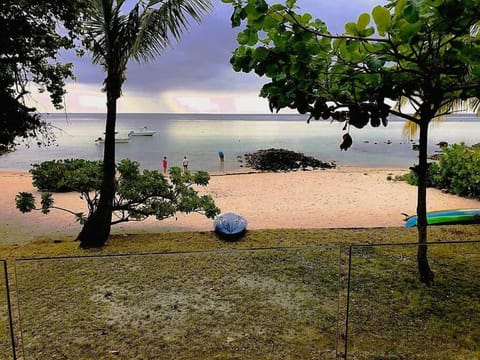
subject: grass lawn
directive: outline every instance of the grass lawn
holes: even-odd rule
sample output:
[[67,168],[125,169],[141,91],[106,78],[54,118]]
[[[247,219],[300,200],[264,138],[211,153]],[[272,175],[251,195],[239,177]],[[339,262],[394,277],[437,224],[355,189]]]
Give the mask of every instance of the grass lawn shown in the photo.
[[[429,246],[430,259],[437,281],[433,287],[426,288],[416,280],[415,247],[396,245],[416,242],[416,230],[400,228],[365,229],[279,230],[250,231],[239,242],[222,242],[212,232],[144,234],[113,237],[102,250],[80,250],[75,242],[53,240],[21,246],[0,246],[0,257],[7,260],[16,313],[15,332],[25,359],[335,359],[338,316],[345,313],[341,299],[347,279],[340,269],[348,263],[348,245],[378,243],[394,245],[372,247],[356,246],[352,248],[352,261],[348,349],[349,359],[480,359],[480,244],[442,244],[448,240],[480,240],[480,226],[465,226],[431,227],[429,231],[430,241],[440,243]],[[9,359],[8,327],[2,326],[0,358]]]

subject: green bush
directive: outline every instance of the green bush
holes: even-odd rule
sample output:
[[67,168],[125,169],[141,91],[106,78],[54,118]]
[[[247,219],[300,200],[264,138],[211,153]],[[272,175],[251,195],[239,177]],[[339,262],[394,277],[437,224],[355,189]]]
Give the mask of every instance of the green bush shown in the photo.
[[[430,163],[427,173],[427,187],[438,187],[443,188],[439,184],[439,180],[437,179],[437,175],[439,171],[439,165],[436,163]],[[416,186],[418,185],[418,177],[416,172],[411,167],[411,171],[408,173],[397,177],[396,180],[406,181],[408,184]]]
[[[431,163],[429,167],[427,185],[437,188],[446,190],[460,196],[480,197],[480,148],[475,146],[469,147],[463,143],[459,143],[442,149],[442,154],[438,162]],[[405,176],[405,180],[410,184],[414,185],[418,184],[416,173],[413,170]]]
[[95,189],[101,180],[102,169],[102,165],[101,161],[92,161],[81,159],[65,159],[63,160],[56,160],[46,161],[39,164],[32,164],[32,168],[30,172],[32,175],[32,184],[41,191],[56,192],[64,192],[77,191],[81,192],[83,190],[89,191]]
[[[185,173],[178,167],[171,167],[168,178],[156,170],[140,170],[140,163],[126,159],[118,162],[116,168],[117,172],[113,186],[115,192],[112,205],[112,225],[129,221],[141,221],[151,216],[155,216],[158,221],[173,216],[178,212],[189,213],[196,212],[212,219],[221,212],[210,195],[201,195],[195,187],[208,185],[210,178],[209,174],[203,171]],[[31,172],[33,176],[33,185],[42,192],[40,206],[36,205],[35,198],[31,193],[21,192],[16,196],[16,207],[23,213],[35,210],[48,214],[53,209],[65,211],[72,214],[80,223],[84,224],[96,210],[99,202],[102,172],[102,163],[98,161],[91,161],[80,159],[49,161],[34,166]],[[88,213],[77,212],[56,206],[51,192],[74,191],[80,193],[80,197],[87,202]]]

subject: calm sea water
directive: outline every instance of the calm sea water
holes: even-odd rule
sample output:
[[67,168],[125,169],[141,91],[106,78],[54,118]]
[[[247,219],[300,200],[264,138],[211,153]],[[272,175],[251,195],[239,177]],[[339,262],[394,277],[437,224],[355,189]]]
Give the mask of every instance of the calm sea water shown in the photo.
[[[314,121],[307,125],[305,116],[293,115],[171,114],[118,114],[117,128],[120,133],[146,126],[157,133],[151,137],[132,137],[129,143],[116,144],[116,160],[127,158],[140,162],[142,168],[161,169],[161,160],[165,154],[169,160],[169,166],[180,166],[184,154],[190,159],[190,170],[225,171],[240,169],[243,165],[239,160],[245,153],[268,148],[281,148],[301,152],[325,161],[334,160],[340,165],[346,165],[370,167],[409,167],[417,162],[417,152],[412,150],[412,142],[402,137],[403,121],[392,118],[387,127],[357,129],[352,128],[350,132],[354,140],[353,146],[347,152],[340,152],[339,147],[343,132],[341,123],[326,121]],[[54,159],[81,158],[93,160],[101,159],[103,155],[103,145],[95,143],[95,139],[103,135],[105,123],[105,114],[55,114],[44,117],[56,127],[57,145],[46,148],[34,145],[29,148],[21,146],[14,152],[1,157],[0,168],[7,169],[27,170],[31,168],[31,164]],[[480,121],[476,117],[463,115],[450,118],[440,124],[431,126],[429,152],[433,153],[438,150],[437,142],[459,143],[463,141],[469,145],[480,142]],[[226,161],[221,165],[218,158],[218,151],[224,151]]]

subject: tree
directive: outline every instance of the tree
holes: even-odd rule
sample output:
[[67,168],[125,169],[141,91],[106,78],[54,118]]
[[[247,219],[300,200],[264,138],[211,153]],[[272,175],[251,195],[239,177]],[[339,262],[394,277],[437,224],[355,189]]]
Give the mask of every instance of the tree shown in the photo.
[[[46,91],[50,94],[51,102],[56,108],[61,108],[64,94],[65,79],[73,76],[71,64],[62,64],[56,60],[59,50],[72,48],[74,39],[79,32],[79,25],[81,21],[81,12],[85,5],[85,0],[71,0],[59,1],[47,0],[43,1],[25,0],[3,0],[0,9],[0,33],[3,34],[0,39],[0,102],[2,106],[0,112],[0,153],[14,150],[17,143],[17,138],[24,138],[37,137],[40,144],[48,145],[55,139],[47,123],[41,119],[35,108],[28,105],[29,86],[36,84],[41,92]],[[63,35],[58,34],[56,29],[59,25],[64,28]]]
[[428,127],[432,120],[451,113],[460,105],[478,107],[480,95],[480,5],[478,1],[434,0],[391,0],[384,6],[375,6],[370,14],[360,14],[357,21],[345,24],[345,34],[332,36],[323,20],[313,19],[310,14],[298,14],[294,0],[287,0],[285,5],[279,4],[269,5],[265,0],[222,0],[233,5],[232,26],[236,27],[245,22],[245,28],[238,35],[239,46],[234,52],[231,62],[235,71],[252,72],[271,80],[261,88],[260,95],[267,98],[272,112],[288,107],[310,115],[309,119],[331,118],[345,122],[342,149],[347,150],[353,141],[349,133],[350,126],[361,128],[369,123],[373,126],[387,125],[387,115],[395,115],[419,126],[419,163],[415,168],[418,178],[417,212],[419,245],[417,255],[420,280],[426,284],[432,284],[435,277],[428,264],[427,248],[426,186],[428,165],[427,160]]
[[80,241],[80,246],[86,248],[103,246],[110,233],[112,213],[112,202],[114,195],[115,167],[115,143],[116,111],[117,101],[121,95],[122,86],[126,78],[127,62],[132,59],[139,62],[151,60],[156,56],[161,54],[171,42],[171,38],[178,40],[183,32],[188,26],[188,15],[198,22],[209,9],[209,0],[152,0],[138,2],[128,14],[123,14],[122,10],[125,0],[92,0],[91,10],[88,14],[88,19],[85,25],[87,35],[84,41],[85,47],[91,51],[93,62],[102,66],[106,76],[103,89],[106,93],[107,101],[107,116],[105,130],[105,139],[103,161],[103,175],[98,207],[85,223],[78,237]]
[[[174,216],[177,212],[190,213],[195,212],[203,214],[209,218],[213,218],[220,213],[211,196],[207,195],[200,196],[193,186],[207,186],[211,177],[204,171],[183,173],[178,167],[171,168],[169,180],[156,170],[139,170],[139,163],[128,160],[123,160],[117,165],[118,175],[114,183],[114,196],[112,204],[112,210],[114,217],[110,225],[131,221],[142,221],[153,215],[158,221]],[[80,159],[46,162],[35,167],[31,170],[35,186],[41,191],[46,189],[79,192],[82,199],[86,200],[88,213],[77,212],[56,206],[51,192],[42,192],[40,208],[36,206],[35,198],[31,193],[21,192],[16,196],[16,206],[23,213],[35,210],[47,214],[53,209],[65,211],[75,216],[76,220],[83,224],[97,211],[100,185],[102,181],[101,174],[102,163],[98,161],[88,161]]]

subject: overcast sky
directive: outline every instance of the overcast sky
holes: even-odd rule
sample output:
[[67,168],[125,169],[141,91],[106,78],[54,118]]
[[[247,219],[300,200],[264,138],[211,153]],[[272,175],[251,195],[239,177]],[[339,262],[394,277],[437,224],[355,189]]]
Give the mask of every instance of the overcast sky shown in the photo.
[[[133,62],[129,63],[126,82],[123,88],[123,95],[118,104],[118,112],[188,112],[219,113],[265,113],[269,111],[267,100],[257,96],[264,80],[255,75],[234,72],[229,62],[232,51],[237,47],[236,38],[238,28],[232,29],[230,23],[231,5],[223,3],[219,0],[214,0],[214,9],[201,24],[192,23],[190,31],[184,34],[181,40],[154,62],[140,65]],[[88,54],[82,58],[64,55],[63,61],[73,61],[77,81],[68,83],[68,94],[66,98],[66,108],[68,112],[105,112],[105,94],[101,92],[104,75],[100,67],[92,65]],[[386,0],[297,0],[302,12],[309,12],[316,18],[324,20],[332,33],[341,33],[346,22],[355,21],[360,13],[369,12],[377,4],[385,4]],[[40,112],[52,112],[56,111],[41,97],[37,107]]]

